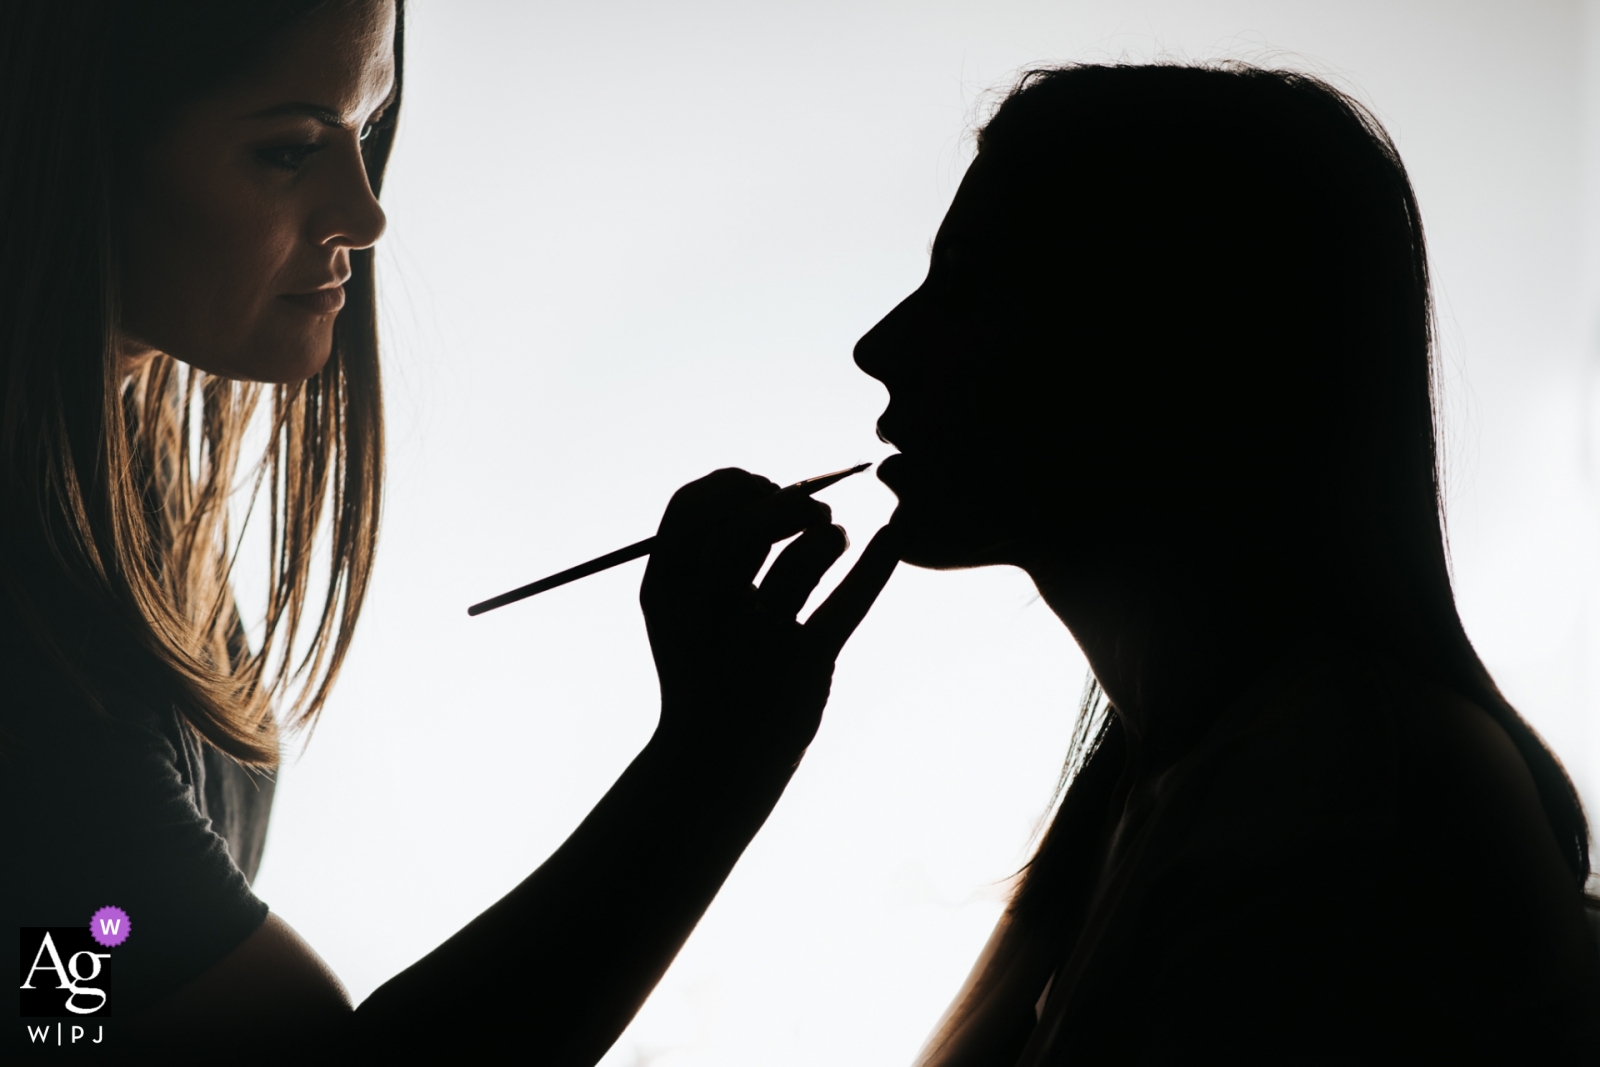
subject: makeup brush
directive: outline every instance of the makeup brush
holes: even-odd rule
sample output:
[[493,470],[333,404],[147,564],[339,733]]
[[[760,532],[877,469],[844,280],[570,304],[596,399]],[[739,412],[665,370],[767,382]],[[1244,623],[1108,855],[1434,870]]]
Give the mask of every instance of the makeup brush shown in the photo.
[[[476,616],[566,584],[649,554],[656,538],[651,537],[468,607],[468,616]],[[778,491],[785,494],[809,496],[848,477],[868,469],[872,464],[868,462],[838,471],[805,479]]]

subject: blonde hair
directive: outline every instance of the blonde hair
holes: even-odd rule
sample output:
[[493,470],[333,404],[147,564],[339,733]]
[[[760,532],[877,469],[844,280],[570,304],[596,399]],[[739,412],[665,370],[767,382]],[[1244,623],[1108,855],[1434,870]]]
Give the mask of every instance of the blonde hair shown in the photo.
[[[77,702],[103,712],[125,696],[169,702],[206,741],[242,762],[269,766],[277,761],[279,720],[292,727],[315,720],[344,661],[370,581],[381,503],[383,431],[372,252],[355,252],[330,359],[318,376],[300,384],[264,386],[218,378],[158,355],[129,375],[118,365],[115,251],[118,144],[131,136],[113,117],[130,91],[118,71],[171,71],[165,82],[141,88],[151,108],[191,99],[254,57],[294,21],[320,6],[323,0],[265,0],[241,6],[178,0],[110,8],[106,0],[20,0],[0,13],[0,90],[7,91],[0,129],[0,272],[0,479],[0,582],[15,620]],[[268,525],[267,593],[258,647],[249,649],[232,593],[238,531],[230,530],[229,509],[247,430],[265,400],[267,447],[249,476],[249,512]],[[399,103],[400,39],[396,32],[397,90],[383,127],[362,142],[370,184],[380,190]],[[324,535],[327,567],[320,583],[312,575]],[[158,46],[182,52],[168,63],[150,62]]]

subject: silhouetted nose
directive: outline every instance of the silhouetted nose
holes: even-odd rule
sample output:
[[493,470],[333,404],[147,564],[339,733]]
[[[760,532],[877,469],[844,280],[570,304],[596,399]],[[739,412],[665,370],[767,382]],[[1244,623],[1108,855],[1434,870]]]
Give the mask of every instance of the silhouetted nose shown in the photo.
[[907,329],[917,295],[912,293],[858,340],[854,350],[854,358],[859,368],[891,388],[903,370],[906,354]]
[[884,375],[879,371],[881,345],[877,342],[881,323],[860,338],[854,347],[853,357],[858,367],[868,375],[882,381]]

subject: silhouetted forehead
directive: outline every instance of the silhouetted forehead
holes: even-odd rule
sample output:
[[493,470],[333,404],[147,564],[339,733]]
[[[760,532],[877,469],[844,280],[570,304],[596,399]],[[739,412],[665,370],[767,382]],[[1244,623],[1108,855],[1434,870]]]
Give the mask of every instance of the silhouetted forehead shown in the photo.
[[1009,167],[981,154],[969,166],[935,237],[933,249],[935,256],[970,257],[1013,242],[1017,235],[1016,226],[1025,221],[1030,210],[1023,185]]

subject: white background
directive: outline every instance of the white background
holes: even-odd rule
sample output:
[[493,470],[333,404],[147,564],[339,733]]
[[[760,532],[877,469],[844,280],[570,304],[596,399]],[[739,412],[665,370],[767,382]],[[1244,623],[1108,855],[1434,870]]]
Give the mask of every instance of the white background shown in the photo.
[[[1386,122],[1413,174],[1432,244],[1447,366],[1450,519],[1461,611],[1491,670],[1595,800],[1600,737],[1589,725],[1600,701],[1594,414],[1597,177],[1596,31],[1582,3],[1523,0],[1201,2],[538,2],[413,0],[402,127],[384,200],[392,222],[382,257],[392,449],[382,563],[348,670],[307,750],[285,766],[258,890],[363,996],[512,887],[561,842],[651,733],[655,683],[635,600],[640,563],[475,620],[466,604],[651,533],[673,488],[717,466],[741,465],[783,482],[886,454],[871,432],[885,394],[849,360],[852,342],[921,280],[928,243],[966,164],[986,95],[1028,65],[1075,59],[1239,57],[1315,69],[1358,93]],[[1085,669],[1075,646],[1018,572],[935,574],[901,569],[843,657],[824,729],[781,805],[607,1065],[907,1064],[955,990],[988,932],[1054,786]],[[827,495],[861,544],[893,505],[882,485],[861,477]],[[489,1015],[516,1016],[517,1005],[484,991]]]

